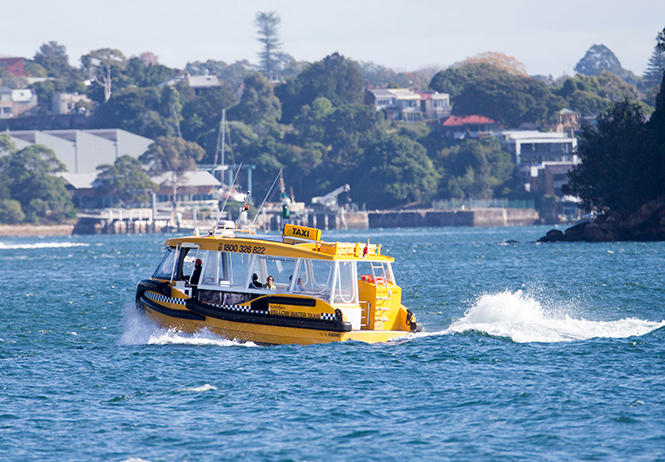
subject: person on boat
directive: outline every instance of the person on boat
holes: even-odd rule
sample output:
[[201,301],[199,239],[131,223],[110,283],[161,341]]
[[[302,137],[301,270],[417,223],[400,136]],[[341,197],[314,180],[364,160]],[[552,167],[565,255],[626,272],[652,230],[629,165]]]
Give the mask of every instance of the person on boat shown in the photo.
[[250,284],[250,288],[254,289],[258,288],[262,288],[263,286],[259,281],[258,275],[255,272],[252,277],[252,281]]
[[202,267],[202,260],[200,259],[196,259],[195,264],[195,268],[191,276],[189,281],[190,285],[197,285],[199,281],[201,273]]
[[305,292],[306,290],[306,286],[305,288],[304,282],[302,278],[298,278],[295,285],[294,290],[296,292]]
[[265,288],[269,290],[275,290],[276,288],[276,286],[274,284],[274,279],[272,276],[268,276],[267,281],[265,285]]

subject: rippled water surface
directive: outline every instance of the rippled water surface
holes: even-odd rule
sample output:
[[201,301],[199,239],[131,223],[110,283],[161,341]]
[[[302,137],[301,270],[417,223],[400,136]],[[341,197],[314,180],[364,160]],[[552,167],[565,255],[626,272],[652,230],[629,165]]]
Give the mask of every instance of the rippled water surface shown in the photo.
[[548,228],[458,228],[324,232],[324,239],[383,243],[383,252],[396,257],[395,274],[403,290],[403,301],[425,325],[425,332],[404,341],[374,345],[351,343],[327,345],[257,347],[203,332],[192,336],[157,328],[133,309],[134,285],[151,274],[162,253],[160,235],[0,239],[0,461],[210,461],[511,460],[665,460],[665,243],[535,244]]

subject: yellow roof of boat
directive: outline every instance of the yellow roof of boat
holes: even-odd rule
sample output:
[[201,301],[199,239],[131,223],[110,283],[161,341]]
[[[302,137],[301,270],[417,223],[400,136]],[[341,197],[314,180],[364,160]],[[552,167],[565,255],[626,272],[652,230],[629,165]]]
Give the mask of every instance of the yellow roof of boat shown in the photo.
[[[331,243],[320,241],[321,231],[315,228],[296,227],[288,224],[280,242],[279,236],[260,236],[251,231],[237,230],[235,229],[220,233],[213,232],[209,235],[172,238],[165,241],[164,245],[172,247],[183,246],[194,246],[202,250],[222,251],[299,258],[330,260],[350,260],[395,261],[392,257],[381,255],[381,244],[339,242]],[[305,237],[304,230],[309,230],[309,238]],[[299,229],[301,234],[297,234]]]

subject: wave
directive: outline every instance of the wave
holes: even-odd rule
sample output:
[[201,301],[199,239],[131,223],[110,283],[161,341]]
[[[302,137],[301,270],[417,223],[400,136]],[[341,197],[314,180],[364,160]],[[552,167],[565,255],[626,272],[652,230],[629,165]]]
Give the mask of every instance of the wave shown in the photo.
[[202,330],[192,334],[184,333],[175,329],[169,329],[161,327],[147,318],[141,313],[136,308],[133,304],[126,304],[124,312],[124,330],[120,340],[120,345],[180,345],[203,346],[233,346],[254,347],[258,346],[251,342],[241,342],[234,340],[227,339],[207,330]]
[[513,292],[505,291],[497,294],[489,294],[481,296],[462,318],[456,321],[440,334],[449,334],[474,331],[500,337],[507,337],[518,343],[541,342],[560,342],[582,340],[593,338],[622,338],[644,335],[665,325],[665,320],[658,322],[629,318],[613,321],[595,321],[572,318],[561,309],[554,308],[550,309],[546,308],[537,300],[521,291]]
[[85,247],[90,245],[86,243],[58,243],[52,242],[50,243],[22,244],[6,244],[0,243],[0,250],[27,249],[34,249],[57,248]]

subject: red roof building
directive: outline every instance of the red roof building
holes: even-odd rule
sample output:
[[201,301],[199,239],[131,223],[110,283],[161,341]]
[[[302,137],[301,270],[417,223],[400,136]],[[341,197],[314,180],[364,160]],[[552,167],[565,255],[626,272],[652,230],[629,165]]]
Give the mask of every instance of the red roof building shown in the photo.
[[0,67],[6,68],[6,71],[18,77],[25,77],[24,58],[20,57],[16,57],[3,55],[0,55]]
[[487,117],[478,115],[470,115],[468,116],[451,116],[443,122],[444,134],[445,136],[457,139],[464,139],[468,137],[476,138],[480,136],[488,135],[494,132],[500,131],[502,128],[499,123]]

